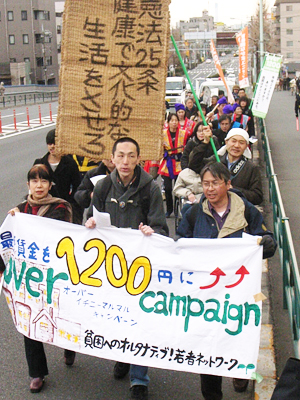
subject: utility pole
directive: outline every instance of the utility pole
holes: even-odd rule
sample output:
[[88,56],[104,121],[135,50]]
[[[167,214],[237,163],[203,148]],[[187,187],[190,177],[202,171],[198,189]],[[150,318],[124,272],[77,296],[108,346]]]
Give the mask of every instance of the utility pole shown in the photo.
[[260,70],[262,69],[264,60],[264,44],[263,39],[264,41],[263,28],[263,0],[260,0],[260,7],[259,11],[260,21],[260,47],[259,45],[260,51]]

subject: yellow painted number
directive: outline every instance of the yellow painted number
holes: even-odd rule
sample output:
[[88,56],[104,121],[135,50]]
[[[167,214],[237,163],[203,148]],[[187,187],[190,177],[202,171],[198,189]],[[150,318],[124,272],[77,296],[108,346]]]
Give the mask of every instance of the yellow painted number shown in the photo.
[[103,241],[99,239],[94,239],[87,241],[84,247],[84,251],[88,251],[93,248],[99,249],[98,250],[98,254],[97,258],[93,264],[88,268],[81,273],[80,278],[80,282],[86,285],[91,286],[98,287],[102,286],[102,280],[100,279],[91,277],[101,266],[105,258],[106,251],[106,247]]
[[[137,295],[140,294],[145,291],[149,284],[150,283],[152,270],[150,262],[148,258],[144,257],[140,257],[136,258],[132,263],[129,269],[129,273],[128,278],[126,285],[126,288],[129,294],[133,295]],[[140,268],[144,268],[144,276],[142,281],[135,289],[134,284],[134,283],[136,276],[137,273]]]
[[[106,259],[106,271],[107,277],[112,286],[119,288],[125,285],[127,281],[128,275],[127,264],[123,250],[120,247],[113,245],[107,250]],[[116,278],[114,271],[113,261],[114,257],[115,255],[119,259],[121,270],[121,274],[120,278]]]
[[59,258],[62,258],[65,254],[66,256],[67,266],[68,266],[70,277],[73,284],[76,285],[78,284],[80,280],[78,268],[76,260],[74,253],[74,244],[71,238],[69,237],[65,237],[59,242],[57,246],[56,253]]

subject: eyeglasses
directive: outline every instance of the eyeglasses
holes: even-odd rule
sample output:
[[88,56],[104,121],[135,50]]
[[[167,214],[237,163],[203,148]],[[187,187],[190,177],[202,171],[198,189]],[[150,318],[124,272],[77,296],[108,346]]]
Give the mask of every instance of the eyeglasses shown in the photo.
[[223,184],[226,182],[222,181],[214,181],[212,182],[202,182],[202,184],[203,188],[207,188],[206,189],[210,188],[210,185],[213,189],[218,188]]

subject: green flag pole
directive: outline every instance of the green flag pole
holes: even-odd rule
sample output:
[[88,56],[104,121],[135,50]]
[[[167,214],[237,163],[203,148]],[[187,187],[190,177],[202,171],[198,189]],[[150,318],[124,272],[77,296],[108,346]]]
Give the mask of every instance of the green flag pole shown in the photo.
[[[207,123],[201,107],[198,99],[195,92],[189,76],[186,68],[175,41],[173,37],[173,35],[171,35],[171,39],[178,57],[186,77],[188,81],[194,97],[197,106],[202,118],[204,126],[205,126],[209,125]],[[210,141],[212,147],[217,161],[220,162],[220,160],[212,137],[211,136]]]

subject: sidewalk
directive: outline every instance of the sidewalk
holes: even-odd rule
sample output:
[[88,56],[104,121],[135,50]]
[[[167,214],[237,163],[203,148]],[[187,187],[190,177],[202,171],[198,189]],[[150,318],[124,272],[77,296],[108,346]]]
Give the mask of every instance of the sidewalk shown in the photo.
[[[273,344],[273,328],[271,316],[269,290],[268,267],[268,260],[264,260],[262,274],[262,279],[261,292],[266,296],[266,300],[263,301],[262,308],[262,321],[260,345],[257,372],[263,379],[259,384],[256,380],[254,386],[255,390],[254,397],[255,400],[270,400],[271,397],[276,384],[276,371],[275,356]],[[260,157],[257,141],[254,147],[253,152],[253,162],[258,165]],[[265,174],[262,174],[262,178],[264,182],[264,196],[266,200],[268,197],[267,187]],[[258,129],[257,131],[257,137],[259,134]],[[271,225],[268,229],[272,230]]]

